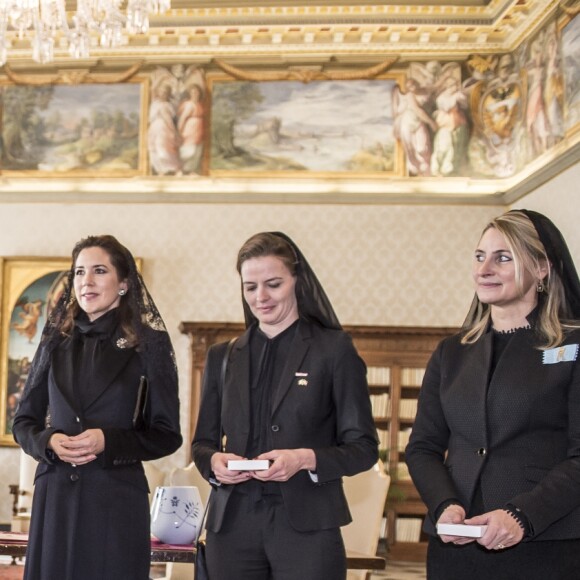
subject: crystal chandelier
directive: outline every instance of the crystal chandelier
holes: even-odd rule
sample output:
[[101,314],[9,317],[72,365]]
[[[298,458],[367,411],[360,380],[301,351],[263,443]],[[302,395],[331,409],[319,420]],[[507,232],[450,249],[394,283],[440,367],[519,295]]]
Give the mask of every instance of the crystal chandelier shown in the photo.
[[0,66],[5,64],[11,44],[9,35],[12,31],[19,39],[30,38],[33,59],[43,64],[54,60],[54,44],[62,40],[73,58],[88,58],[92,36],[98,36],[100,47],[111,48],[121,45],[123,27],[131,34],[145,34],[149,28],[149,14],[163,13],[170,8],[170,0],[127,0],[126,15],[121,11],[125,0],[77,0],[76,9],[69,22],[66,9],[66,0],[0,0]]

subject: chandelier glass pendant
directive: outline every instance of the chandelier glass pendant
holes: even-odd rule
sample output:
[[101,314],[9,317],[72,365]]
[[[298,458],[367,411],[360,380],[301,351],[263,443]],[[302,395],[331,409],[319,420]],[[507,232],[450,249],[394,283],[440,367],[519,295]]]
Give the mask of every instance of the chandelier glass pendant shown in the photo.
[[[11,44],[9,33],[15,33],[19,40],[27,38],[31,41],[33,59],[41,64],[53,61],[55,43],[64,43],[73,58],[88,58],[92,38],[96,36],[101,47],[112,48],[121,45],[123,28],[130,34],[145,34],[149,28],[149,15],[166,12],[170,7],[170,0],[110,0],[77,0],[76,9],[69,22],[66,7],[66,0],[0,0],[0,66],[5,64]],[[126,12],[121,11],[126,2]]]

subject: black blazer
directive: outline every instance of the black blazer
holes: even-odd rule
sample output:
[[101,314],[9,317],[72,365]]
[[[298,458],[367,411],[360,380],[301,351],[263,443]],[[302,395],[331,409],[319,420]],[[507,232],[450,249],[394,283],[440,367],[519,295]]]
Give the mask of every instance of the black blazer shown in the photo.
[[[429,362],[419,398],[418,413],[406,452],[406,459],[412,478],[429,510],[425,528],[428,533],[434,534],[434,514],[443,501],[458,498],[468,514],[479,481],[486,511],[501,508],[510,503],[520,508],[532,524],[535,540],[580,538],[580,365],[577,348],[574,360],[563,360],[554,364],[544,364],[544,351],[537,350],[538,339],[533,331],[519,331],[514,334],[497,363],[493,377],[489,380],[493,334],[491,330],[473,345],[461,345],[459,334],[442,341]],[[568,334],[564,344],[576,345],[580,344],[580,330]]]
[[[334,528],[350,523],[351,519],[340,479],[368,469],[378,460],[378,446],[366,379],[366,366],[356,351],[349,336],[343,331],[326,329],[300,320],[281,380],[272,396],[271,424],[273,449],[313,448],[316,455],[318,483],[313,482],[307,471],[301,470],[288,481],[280,484],[285,507],[292,526],[300,532]],[[250,430],[250,333],[248,329],[236,342],[229,359],[222,403],[219,390],[220,373],[226,347],[225,343],[212,347],[208,353],[203,381],[200,411],[192,447],[193,459],[205,478],[211,478],[211,457],[218,449],[220,417],[226,439],[226,451],[244,456]],[[206,527],[215,533],[220,529],[229,498],[235,486],[221,485],[214,491]]]

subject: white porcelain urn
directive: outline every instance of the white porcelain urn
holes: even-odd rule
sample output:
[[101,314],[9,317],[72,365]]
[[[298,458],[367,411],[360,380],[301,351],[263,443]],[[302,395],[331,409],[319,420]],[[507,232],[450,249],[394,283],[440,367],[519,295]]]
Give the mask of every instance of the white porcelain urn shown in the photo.
[[204,510],[198,488],[194,486],[162,486],[156,488],[151,507],[151,533],[160,541],[167,544],[192,544],[199,534]]

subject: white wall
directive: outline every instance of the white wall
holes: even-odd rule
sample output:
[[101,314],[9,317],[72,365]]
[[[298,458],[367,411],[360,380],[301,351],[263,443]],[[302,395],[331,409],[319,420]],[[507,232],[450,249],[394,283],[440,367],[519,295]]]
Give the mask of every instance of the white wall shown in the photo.
[[[177,328],[181,321],[241,321],[243,317],[235,261],[238,248],[254,232],[266,230],[283,230],[293,238],[305,253],[328,293],[342,322],[348,324],[455,326],[461,323],[471,299],[470,259],[481,230],[488,220],[505,209],[499,206],[335,205],[227,204],[34,204],[0,204],[0,256],[68,256],[75,242],[90,234],[112,233],[144,261],[144,277],[170,331],[176,351],[181,380],[182,424],[187,430],[189,402],[189,343]],[[560,223],[576,255],[580,255],[580,232],[576,227],[580,212],[572,197],[580,177],[576,168],[560,176],[515,206],[544,211]],[[0,523],[10,520],[9,484],[18,482],[19,457],[17,448],[2,447],[0,451]],[[188,462],[190,434],[185,431],[186,443],[177,454],[156,463],[165,469]]]

